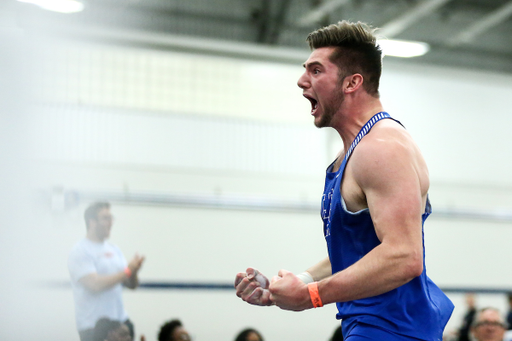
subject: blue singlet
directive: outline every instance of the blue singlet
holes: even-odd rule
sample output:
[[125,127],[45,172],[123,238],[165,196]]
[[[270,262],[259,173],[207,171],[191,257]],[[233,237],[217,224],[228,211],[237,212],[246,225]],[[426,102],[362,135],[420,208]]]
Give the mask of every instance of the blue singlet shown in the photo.
[[[423,258],[424,268],[423,273],[409,282],[395,289],[380,295],[352,301],[337,303],[338,313],[336,317],[342,320],[343,334],[345,338],[350,336],[351,330],[364,330],[360,326],[369,325],[404,336],[424,340],[442,340],[442,332],[452,313],[454,306],[448,298],[426,275],[424,254]],[[359,260],[380,243],[376,235],[373,223],[368,208],[354,213],[348,211],[341,195],[341,183],[346,164],[354,149],[362,138],[367,134],[375,123],[382,119],[391,118],[389,114],[381,112],[373,116],[363,127],[347,151],[339,170],[335,172],[331,172],[333,164],[327,168],[321,215],[324,222],[324,233],[326,240],[333,274],[345,269]],[[422,216],[423,224],[431,211],[431,207],[427,197],[426,209]]]

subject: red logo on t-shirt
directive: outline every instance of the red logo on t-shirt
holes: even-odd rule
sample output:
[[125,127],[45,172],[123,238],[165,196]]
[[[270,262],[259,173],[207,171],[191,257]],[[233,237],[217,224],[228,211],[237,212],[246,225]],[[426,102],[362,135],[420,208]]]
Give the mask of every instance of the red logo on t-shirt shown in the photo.
[[105,252],[104,256],[107,258],[109,258],[113,257],[113,253],[111,252]]

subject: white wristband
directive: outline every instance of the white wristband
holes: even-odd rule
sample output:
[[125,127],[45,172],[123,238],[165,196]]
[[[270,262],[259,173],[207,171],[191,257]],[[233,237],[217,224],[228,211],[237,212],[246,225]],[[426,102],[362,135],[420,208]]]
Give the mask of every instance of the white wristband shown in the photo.
[[304,272],[298,275],[297,276],[303,283],[308,284],[314,282],[314,280],[310,273],[306,272]]

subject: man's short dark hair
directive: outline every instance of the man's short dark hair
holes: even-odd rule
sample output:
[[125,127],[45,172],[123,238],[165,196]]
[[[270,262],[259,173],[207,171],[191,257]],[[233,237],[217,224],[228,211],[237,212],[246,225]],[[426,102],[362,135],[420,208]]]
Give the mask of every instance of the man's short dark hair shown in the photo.
[[171,341],[173,332],[177,327],[182,327],[182,324],[180,320],[176,319],[174,319],[163,324],[160,329],[158,336],[158,341]]
[[379,85],[382,68],[382,51],[380,47],[377,43],[377,38],[375,34],[376,29],[364,23],[360,22],[355,23],[343,20],[337,23],[319,29],[310,33],[306,40],[312,50],[324,47],[333,47],[337,50],[330,55],[330,61],[337,65],[339,69],[340,82],[346,76],[358,73],[363,76],[363,87],[367,93],[375,97],[379,97]]
[[95,202],[91,204],[90,204],[88,208],[85,210],[84,215],[85,222],[87,229],[89,228],[89,224],[90,220],[96,219],[100,210],[105,209],[110,209],[110,203],[106,202]]

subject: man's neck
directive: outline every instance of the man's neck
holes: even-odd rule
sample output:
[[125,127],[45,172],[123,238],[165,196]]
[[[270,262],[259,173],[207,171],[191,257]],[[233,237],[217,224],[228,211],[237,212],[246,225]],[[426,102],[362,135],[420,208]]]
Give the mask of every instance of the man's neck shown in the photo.
[[97,243],[103,243],[105,239],[101,239],[97,237],[94,233],[89,233],[89,231],[86,235],[86,238],[91,241]]
[[333,127],[339,134],[346,149],[353,141],[363,126],[376,114],[383,111],[383,106],[378,98],[367,96],[367,98],[363,98],[356,102],[354,101],[346,103],[347,105],[342,108],[338,114],[338,118],[333,126]]

